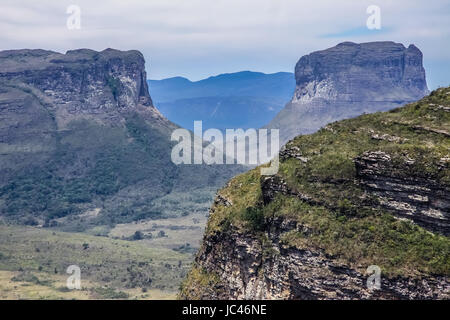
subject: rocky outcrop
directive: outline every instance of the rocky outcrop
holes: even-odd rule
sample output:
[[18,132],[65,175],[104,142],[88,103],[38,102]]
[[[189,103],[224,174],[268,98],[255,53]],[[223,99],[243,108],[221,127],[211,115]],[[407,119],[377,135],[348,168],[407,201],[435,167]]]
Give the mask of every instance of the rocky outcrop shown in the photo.
[[[272,176],[260,176],[257,168],[233,179],[218,194],[210,212],[210,216],[203,242],[191,272],[181,288],[180,298],[215,299],[449,299],[450,285],[448,278],[450,273],[449,252],[450,174],[447,131],[450,119],[447,109],[450,104],[450,88],[441,88],[419,101],[388,112],[366,115],[333,123],[313,134],[299,136],[287,143],[279,152],[279,172]],[[373,270],[380,270],[380,287],[373,287]]]
[[418,100],[428,93],[425,77],[425,71],[422,65],[422,53],[416,46],[411,45],[406,49],[402,44],[390,42],[374,42],[358,44],[350,42],[344,42],[326,50],[314,52],[301,58],[295,66],[296,88],[292,103],[307,103],[317,100],[321,100],[345,102],[397,102],[401,103]]
[[408,166],[414,163],[414,159],[408,159],[400,165],[393,162],[390,155],[384,152],[378,151],[371,151],[363,154],[355,159],[355,165],[359,182],[363,187],[371,193],[379,197],[381,204],[386,208],[390,209],[398,217],[409,219],[421,226],[431,231],[441,233],[446,235],[450,235],[450,191],[446,185],[438,183],[432,179],[415,175],[410,175],[406,176],[402,173],[406,171]]
[[328,123],[362,114],[388,110],[406,103],[420,99],[428,93],[424,69],[422,63],[422,53],[414,44],[406,48],[401,44],[392,42],[374,42],[357,44],[350,42],[345,42],[325,50],[314,52],[301,58],[295,66],[296,88],[292,100],[286,106],[271,122],[267,127],[280,129],[281,145],[299,134],[306,134],[314,132]]
[[261,183],[262,197],[263,201],[265,205],[269,204],[276,196],[278,194],[293,196],[301,200],[314,205],[323,205],[320,201],[312,199],[310,196],[301,193],[297,191],[292,190],[283,179],[277,176],[264,177]]
[[[271,247],[263,246],[260,238],[233,232],[221,233],[209,238],[205,238],[201,251],[197,254],[196,262],[207,272],[213,273],[219,278],[218,283],[212,291],[207,291],[202,288],[190,288],[193,295],[184,296],[184,298],[211,299],[256,299],[298,299],[303,300],[332,299],[449,299],[448,292],[450,286],[445,277],[409,278],[398,277],[394,278],[380,277],[381,285],[380,290],[369,289],[367,282],[369,274],[357,271],[320,251],[312,250],[300,250],[284,246],[279,239],[280,234],[294,230],[298,232],[308,232],[308,228],[293,221],[282,219],[275,219],[268,228],[274,232],[269,233]],[[263,253],[270,251],[270,255]]]
[[[356,268],[347,264],[337,257],[328,254],[323,250],[312,247],[301,249],[286,245],[283,240],[283,236],[292,232],[308,236],[314,232],[307,226],[287,217],[277,216],[266,221],[263,238],[231,228],[224,231],[205,236],[202,246],[196,257],[195,268],[201,268],[205,273],[214,275],[215,281],[213,289],[197,288],[194,284],[182,291],[181,298],[196,299],[271,299],[298,299],[302,300],[335,299],[448,299],[450,287],[447,277],[438,275],[415,277],[406,277],[402,276],[390,277],[380,276],[380,288],[374,289],[368,286],[369,273],[364,273],[362,264]],[[366,188],[371,194],[385,200],[380,203],[400,218],[406,217],[415,223],[433,232],[438,232],[448,235],[449,230],[448,219],[449,210],[448,201],[448,192],[443,185],[414,177],[407,179],[388,174],[401,171],[393,168],[390,156],[382,152],[367,152],[354,160],[359,180],[354,182]],[[279,194],[297,198],[306,203],[316,206],[327,206],[327,202],[314,199],[308,195],[294,190],[279,176],[261,177],[261,197],[265,206],[269,205]],[[214,208],[219,205],[231,207],[231,201],[218,194],[211,210],[211,215],[215,214]],[[280,152],[284,159],[298,157],[298,148],[285,148]]]
[[[57,102],[68,103],[83,102],[83,109],[96,108],[104,109],[108,107],[110,102],[108,98],[112,98],[117,102],[117,106],[124,108],[140,103],[151,107],[152,102],[149,94],[146,79],[145,62],[141,53],[137,51],[129,51],[125,52],[112,49],[107,49],[100,52],[88,49],[70,50],[65,54],[41,50],[13,50],[0,52],[0,62],[2,66],[0,73],[1,79],[19,81],[33,86],[50,96]],[[78,96],[78,101],[74,101],[74,96]],[[108,93],[106,88],[110,89]]]
[[136,113],[164,131],[175,126],[165,119],[153,105],[148,90],[146,79],[145,62],[141,53],[137,51],[129,51],[125,52],[109,49],[99,52],[87,49],[73,50],[63,54],[51,51],[25,49],[0,51],[0,116],[0,160],[2,164],[0,179],[0,185],[8,181],[17,171],[30,166],[34,163],[38,164],[51,158],[58,145],[58,134],[65,132],[66,136],[72,129],[69,125],[83,120],[107,127],[124,127],[127,117]]
[[90,119],[108,124],[121,123],[120,113],[141,109],[156,119],[163,119],[158,111],[153,107],[146,80],[145,62],[141,53],[137,51],[130,51],[124,52],[112,49],[107,49],[100,52],[87,49],[69,51],[65,54],[42,50],[13,50],[0,52],[0,81],[7,87],[15,87],[20,90],[31,93],[41,101],[54,114],[59,127],[64,127],[69,122],[75,119],[82,118]]

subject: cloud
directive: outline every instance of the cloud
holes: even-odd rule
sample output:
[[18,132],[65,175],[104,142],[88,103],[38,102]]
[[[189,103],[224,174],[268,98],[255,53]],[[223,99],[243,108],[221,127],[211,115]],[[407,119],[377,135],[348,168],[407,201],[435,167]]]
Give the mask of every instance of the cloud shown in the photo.
[[[63,52],[75,48],[86,47],[99,50],[109,47],[120,49],[139,49],[146,58],[150,77],[157,78],[181,75],[195,80],[214,74],[248,69],[266,72],[292,71],[297,60],[304,54],[332,46],[342,41],[364,42],[378,40],[391,40],[406,44],[415,43],[424,53],[425,59],[449,63],[450,37],[450,7],[447,0],[424,1],[420,0],[377,0],[377,5],[381,8],[382,30],[374,32],[365,28],[368,16],[366,10],[373,0],[318,0],[314,1],[284,0],[119,0],[41,0],[37,1],[21,0],[3,0],[0,4],[0,49],[25,48],[43,48]],[[67,6],[75,4],[81,7],[81,30],[70,30],[66,28]]]

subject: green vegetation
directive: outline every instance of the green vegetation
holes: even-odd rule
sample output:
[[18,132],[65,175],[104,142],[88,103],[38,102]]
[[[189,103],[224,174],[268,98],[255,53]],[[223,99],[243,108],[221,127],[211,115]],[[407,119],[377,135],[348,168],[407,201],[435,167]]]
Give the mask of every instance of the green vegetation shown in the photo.
[[231,228],[245,232],[251,232],[263,239],[266,232],[270,230],[270,220],[278,215],[297,221],[303,231],[290,231],[281,235],[282,243],[287,246],[320,250],[358,269],[369,264],[379,265],[387,276],[406,275],[437,274],[450,275],[450,238],[427,231],[409,222],[398,220],[380,206],[377,198],[367,193],[356,183],[356,173],[354,159],[367,151],[383,151],[391,156],[391,172],[400,178],[419,177],[446,185],[450,184],[449,158],[450,154],[450,111],[450,87],[435,91],[420,101],[388,112],[365,115],[331,124],[312,135],[299,136],[287,144],[288,148],[296,147],[307,162],[291,158],[281,161],[278,176],[285,181],[290,189],[307,196],[311,199],[308,203],[292,196],[279,195],[267,205],[263,204],[259,168],[233,178],[225,188],[219,191],[220,195],[231,202],[232,206],[216,205],[208,222],[207,233],[225,232]]
[[47,280],[40,280],[38,277],[31,273],[27,272],[22,272],[17,275],[11,278],[11,281],[18,282],[25,282],[40,285],[49,285],[51,282]]
[[242,219],[247,222],[249,227],[253,230],[257,231],[261,231],[264,230],[265,226],[265,217],[263,211],[259,208],[251,207],[247,207],[243,212],[241,215]]
[[[159,216],[161,213],[152,209],[151,200],[170,191],[177,172],[176,168],[170,161],[169,154],[170,146],[165,144],[165,137],[136,117],[130,117],[127,125],[128,133],[119,128],[111,128],[103,127],[84,121],[72,123],[69,130],[59,134],[57,148],[49,161],[42,165],[25,168],[18,172],[15,177],[0,189],[0,197],[4,199],[2,209],[8,220],[22,224],[35,225],[40,221],[47,221],[46,225],[51,225],[52,220],[83,212],[89,208],[88,203],[102,201],[115,194],[120,190],[149,179],[153,181],[152,190],[146,190],[146,201],[125,203],[120,206],[114,202],[105,207],[101,215],[91,222],[93,225],[112,224]],[[134,138],[134,142],[129,142],[130,136]],[[71,172],[79,172],[76,176]]]
[[213,273],[209,273],[203,269],[195,265],[190,271],[188,276],[181,285],[179,290],[178,297],[185,297],[194,300],[200,300],[203,294],[206,296],[210,296],[216,294],[217,288],[215,287],[220,281],[219,276]]
[[126,299],[130,298],[128,293],[122,291],[118,291],[112,288],[104,287],[100,287],[94,289],[95,294],[99,295],[101,299]]
[[[174,250],[180,252],[194,254],[199,248],[207,218],[203,211],[202,213],[183,215],[178,217],[155,219],[116,225],[106,236],[116,239],[120,239],[137,241],[151,248],[161,248]],[[142,240],[133,240],[136,234],[142,234]]]
[[[177,166],[172,163],[170,156],[172,144],[169,140],[171,130],[150,124],[137,114],[131,113],[126,116],[126,121],[123,126],[104,126],[92,121],[78,120],[70,122],[66,129],[52,133],[54,145],[47,153],[26,153],[27,165],[18,165],[14,163],[6,162],[14,173],[0,187],[0,214],[7,222],[23,225],[42,225],[46,227],[56,227],[63,231],[80,232],[94,229],[101,226],[102,230],[90,234],[106,234],[110,228],[119,223],[127,223],[140,220],[173,217],[201,211],[206,213],[217,188],[232,175],[235,168],[203,166]],[[86,214],[99,209],[95,215]]]
[[[82,283],[91,282],[97,287],[102,287],[106,285],[114,291],[145,288],[165,291],[169,293],[175,292],[187,272],[192,258],[191,254],[178,253],[170,249],[152,248],[142,243],[131,241],[116,240],[108,238],[91,236],[80,233],[54,232],[44,229],[29,227],[22,227],[0,226],[0,252],[2,253],[0,261],[0,270],[18,272],[14,277],[12,281],[19,281],[37,285],[52,286],[52,281],[46,281],[44,276],[49,277],[56,277],[63,275],[67,279],[66,268],[71,265],[78,265],[81,269],[81,275]],[[112,291],[105,291],[99,290],[98,294],[106,298],[111,298]],[[36,274],[40,274],[39,278]]]
[[450,274],[450,268],[450,241],[447,237],[433,234],[408,222],[397,220],[391,215],[380,210],[369,211],[366,207],[367,212],[356,217],[349,216],[339,210],[333,211],[322,207],[309,205],[295,198],[281,196],[265,208],[264,216],[269,217],[275,215],[283,215],[295,220],[301,225],[307,228],[308,232],[288,232],[282,236],[283,243],[288,246],[292,245],[304,249],[309,248],[324,249],[326,253],[339,259],[352,266],[376,264],[383,268],[383,273],[392,276],[403,274],[413,275],[422,273],[429,274]]

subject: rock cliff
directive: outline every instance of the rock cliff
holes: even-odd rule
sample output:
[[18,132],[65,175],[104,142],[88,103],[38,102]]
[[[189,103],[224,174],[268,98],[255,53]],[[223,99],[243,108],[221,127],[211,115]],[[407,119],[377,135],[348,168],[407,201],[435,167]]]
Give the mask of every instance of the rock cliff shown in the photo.
[[[410,174],[409,166],[413,164],[415,160],[410,158],[399,164],[392,161],[391,156],[385,152],[377,151],[371,151],[363,154],[355,159],[356,175],[361,186],[370,193],[377,196],[380,200],[381,205],[390,210],[397,216],[412,220],[417,224],[428,230],[444,234],[450,236],[450,190],[448,185],[440,183],[425,174]],[[443,170],[445,167],[445,162],[449,160],[445,157],[439,160]]]
[[110,124],[120,120],[119,113],[127,111],[133,111],[140,106],[152,111],[156,117],[162,118],[153,106],[148,90],[146,79],[145,62],[141,53],[137,51],[122,52],[114,49],[109,49],[99,52],[87,49],[73,50],[64,54],[37,49],[39,50],[13,50],[0,52],[0,81],[7,87],[11,86],[34,94],[43,101],[46,107],[53,112],[60,129],[68,122],[81,117],[106,121]]
[[[196,257],[195,264],[180,290],[180,298],[201,299],[449,299],[450,285],[448,278],[450,271],[450,206],[450,168],[449,164],[450,140],[450,88],[443,88],[433,92],[422,100],[388,112],[366,115],[333,123],[313,134],[296,137],[280,150],[280,167],[277,175],[267,177],[259,175],[259,168],[234,178],[219,192],[212,207],[202,246]],[[375,288],[367,283],[376,267],[380,270],[380,288]]]
[[424,69],[422,65],[422,53],[414,44],[406,48],[401,44],[392,42],[374,42],[357,44],[350,42],[345,42],[325,50],[314,52],[301,58],[295,66],[296,87],[294,95],[291,101],[271,122],[267,127],[280,129],[282,144],[299,134],[312,133],[328,123],[342,119],[356,116],[361,114],[387,110],[419,99],[428,93]]

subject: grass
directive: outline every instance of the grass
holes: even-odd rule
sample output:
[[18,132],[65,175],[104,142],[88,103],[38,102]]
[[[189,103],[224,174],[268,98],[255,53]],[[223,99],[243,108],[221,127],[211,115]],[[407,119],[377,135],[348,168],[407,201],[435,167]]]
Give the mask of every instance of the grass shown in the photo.
[[21,272],[25,274],[15,280],[23,281],[36,286],[44,284],[32,276],[38,273],[52,278],[62,276],[67,279],[66,270],[69,265],[78,265],[81,269],[82,282],[86,281],[94,283],[96,288],[107,286],[119,292],[126,290],[158,290],[170,295],[175,292],[188,270],[192,258],[192,254],[179,253],[172,250],[160,248],[151,248],[142,243],[91,236],[79,233],[54,232],[48,230],[30,227],[0,226],[0,270],[12,272]]
[[128,299],[151,300],[156,300],[175,299],[177,293],[164,291],[157,289],[149,289],[144,291],[136,288],[132,289],[128,288],[118,290],[106,287],[102,287],[103,284],[85,280],[82,281],[82,286],[81,290],[71,290],[66,287],[66,276],[50,274],[42,272],[37,272],[33,273],[34,277],[44,284],[12,280],[22,273],[18,272],[0,270],[0,299],[5,300],[20,300],[24,299],[41,300],[65,300],[112,299]]
[[[123,238],[130,238],[137,232],[143,233],[143,239],[138,241],[148,246],[154,248],[163,248],[176,250],[185,248],[188,243],[189,252],[192,252],[199,248],[207,218],[204,213],[199,213],[179,217],[156,219],[117,225],[109,232],[108,236],[112,238],[122,239]],[[157,236],[162,230],[165,234],[164,237]]]
[[257,168],[247,172],[247,173],[237,176],[230,180],[226,187],[221,190],[217,193],[226,199],[232,199],[232,207],[226,207],[221,205],[213,207],[214,213],[209,217],[206,232],[207,234],[223,230],[233,226],[237,227],[241,227],[246,224],[241,218],[243,213],[247,208],[261,205],[261,193],[259,168]]
[[422,274],[450,274],[450,242],[447,237],[433,234],[408,222],[396,219],[388,213],[368,211],[365,216],[353,217],[318,206],[311,206],[295,198],[281,196],[264,209],[264,216],[285,216],[296,221],[301,225],[307,228],[308,232],[289,232],[283,235],[282,240],[285,245],[303,249],[307,248],[321,250],[360,271],[364,272],[366,266],[373,264],[380,266],[384,274],[393,277],[400,275],[418,276]]
[[206,271],[198,266],[194,266],[189,273],[188,277],[183,282],[180,287],[180,290],[178,294],[179,298],[183,297],[192,300],[198,300],[202,299],[202,295],[208,296],[208,292],[210,295],[216,293],[217,288],[215,287],[220,281],[218,275]]

